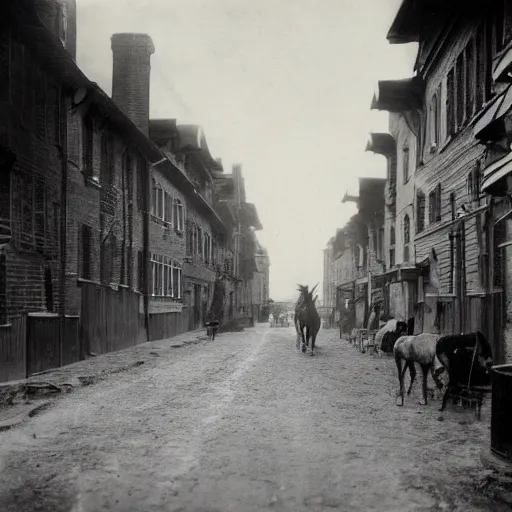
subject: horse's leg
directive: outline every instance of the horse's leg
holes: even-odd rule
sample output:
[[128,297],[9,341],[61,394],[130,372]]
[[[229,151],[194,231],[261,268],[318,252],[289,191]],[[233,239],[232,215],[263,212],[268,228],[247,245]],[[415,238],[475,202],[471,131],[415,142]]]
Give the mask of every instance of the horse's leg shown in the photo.
[[420,405],[427,405],[427,382],[429,371],[429,365],[423,364],[421,364],[422,374],[423,379],[422,380],[422,391],[423,397],[421,401],[420,400]]
[[439,372],[436,373],[433,364],[430,368],[431,375],[433,379],[435,384],[439,391],[441,391],[443,388],[443,384],[439,377]]
[[450,396],[451,388],[450,384],[448,384],[445,392],[443,396],[441,408],[438,410],[441,412],[445,410],[446,406]]
[[399,397],[397,397],[397,401],[396,405],[401,406],[403,406],[404,402],[403,383],[403,378],[402,365],[401,358],[399,355],[395,354],[395,360],[397,368],[398,373],[399,385]]
[[[406,395],[410,395],[416,376],[416,369],[414,361],[409,361],[408,363],[409,367],[410,379],[410,384]],[[405,373],[405,367],[404,369],[404,375]]]
[[301,349],[302,347],[302,352],[305,353],[306,351],[306,342],[305,338],[304,331],[305,326],[301,323],[300,327],[302,342]]
[[310,330],[309,326],[306,326],[306,346],[309,347],[309,344],[311,336]]
[[314,331],[311,338],[311,356],[314,356],[315,345],[316,341],[316,334]]

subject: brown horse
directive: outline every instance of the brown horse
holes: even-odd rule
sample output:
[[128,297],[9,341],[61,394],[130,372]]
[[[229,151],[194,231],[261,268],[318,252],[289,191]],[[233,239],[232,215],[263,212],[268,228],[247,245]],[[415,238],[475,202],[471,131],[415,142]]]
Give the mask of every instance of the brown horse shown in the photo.
[[[318,283],[309,293],[308,286],[299,285],[298,291],[301,293],[295,307],[294,321],[297,334],[297,350],[300,344],[304,354],[311,338],[311,356],[314,356],[316,337],[321,325],[320,317],[316,309],[315,304],[317,297],[313,298],[313,294],[318,285]],[[304,328],[306,331],[306,335],[304,335]]]

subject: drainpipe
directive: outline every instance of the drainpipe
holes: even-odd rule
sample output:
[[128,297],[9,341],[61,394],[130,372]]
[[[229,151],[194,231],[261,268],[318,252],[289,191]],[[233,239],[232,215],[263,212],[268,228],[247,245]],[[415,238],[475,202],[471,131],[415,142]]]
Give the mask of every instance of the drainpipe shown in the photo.
[[66,101],[66,96],[64,88],[60,85],[58,93],[59,97],[59,115],[60,147],[59,145],[61,160],[61,199],[60,232],[60,268],[59,309],[60,318],[59,339],[59,365],[63,366],[63,354],[64,332],[66,305],[66,270],[67,248],[67,189],[68,167],[68,142],[67,138],[68,126],[68,111]]

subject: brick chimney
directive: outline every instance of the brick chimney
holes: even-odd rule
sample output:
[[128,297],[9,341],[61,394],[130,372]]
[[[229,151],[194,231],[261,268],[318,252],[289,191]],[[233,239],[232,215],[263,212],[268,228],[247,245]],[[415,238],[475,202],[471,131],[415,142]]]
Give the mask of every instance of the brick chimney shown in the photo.
[[148,34],[128,33],[118,33],[111,36],[111,45],[113,53],[113,72],[112,99],[117,105],[144,134],[148,135],[150,90],[150,57],[155,51],[152,39]]

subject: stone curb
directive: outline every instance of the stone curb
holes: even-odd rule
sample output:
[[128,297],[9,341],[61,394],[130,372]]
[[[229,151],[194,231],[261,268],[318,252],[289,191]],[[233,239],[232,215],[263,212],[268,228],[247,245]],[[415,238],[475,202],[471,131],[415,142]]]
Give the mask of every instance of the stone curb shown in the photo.
[[[49,406],[51,402],[48,401],[36,403],[13,406],[11,409],[5,409],[1,415],[0,413],[0,432],[8,430],[19,425],[30,418],[41,412]],[[10,413],[12,414],[5,414]]]
[[[48,370],[32,376],[28,379],[12,382],[0,383],[0,412],[11,407],[17,407],[13,403],[18,396],[32,396],[68,393],[78,388],[91,385],[103,380],[113,374],[124,372],[144,364],[149,356],[159,356],[158,351],[150,351],[144,354],[133,354],[134,361],[127,364],[112,362],[110,368],[101,367],[97,368],[94,362],[96,358],[90,359],[89,368],[78,368],[76,373],[82,373],[82,375],[59,376],[59,371],[66,367],[62,367]],[[171,337],[167,346],[171,349],[179,348],[189,345],[194,345],[209,339],[202,330],[176,336],[176,338],[189,336],[189,339],[172,341]],[[156,344],[163,341],[149,342],[147,349],[151,348],[151,344]],[[199,331],[204,334],[198,335]],[[130,348],[124,350],[131,350]]]

